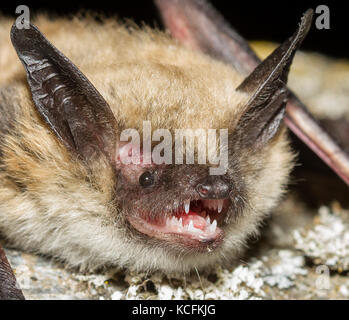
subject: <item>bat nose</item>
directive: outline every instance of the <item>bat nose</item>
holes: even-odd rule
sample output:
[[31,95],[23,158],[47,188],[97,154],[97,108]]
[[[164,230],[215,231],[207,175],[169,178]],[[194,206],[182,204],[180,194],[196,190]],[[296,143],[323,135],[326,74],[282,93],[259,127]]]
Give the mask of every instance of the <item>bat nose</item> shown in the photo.
[[230,189],[231,191],[230,184],[218,176],[209,176],[204,182],[200,183],[197,185],[196,189],[199,194],[201,198],[208,199],[224,199],[229,197]]

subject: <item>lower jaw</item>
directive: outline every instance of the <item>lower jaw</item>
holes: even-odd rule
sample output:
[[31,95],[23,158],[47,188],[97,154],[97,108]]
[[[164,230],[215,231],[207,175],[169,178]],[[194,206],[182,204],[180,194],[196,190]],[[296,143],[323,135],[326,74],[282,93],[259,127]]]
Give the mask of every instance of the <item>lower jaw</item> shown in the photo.
[[201,252],[210,252],[216,249],[220,246],[223,241],[224,237],[224,232],[221,228],[217,229],[216,233],[213,237],[200,239],[195,237],[185,236],[181,235],[177,233],[164,233],[155,231],[150,228],[146,226],[142,220],[138,218],[129,218],[128,220],[134,229],[142,234],[154,239],[162,240],[168,244],[171,244],[174,248],[182,250],[183,249],[187,249],[196,251]]
[[205,232],[206,229],[199,233],[195,232],[194,233],[186,232],[169,232],[169,230],[163,231],[165,227],[158,224],[150,223],[138,216],[128,216],[127,218],[132,227],[138,232],[152,239],[161,241],[165,245],[180,251],[186,250],[190,252],[203,252],[210,253],[221,246],[224,239],[224,232],[218,225],[213,232]]

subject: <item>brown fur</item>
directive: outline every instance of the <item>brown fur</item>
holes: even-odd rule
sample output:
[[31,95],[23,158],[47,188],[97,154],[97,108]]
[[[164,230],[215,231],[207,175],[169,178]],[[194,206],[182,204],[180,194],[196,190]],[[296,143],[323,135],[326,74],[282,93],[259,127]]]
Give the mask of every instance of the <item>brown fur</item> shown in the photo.
[[[261,221],[277,203],[287,182],[293,158],[288,145],[284,130],[261,152],[242,152],[236,155],[246,189],[248,204],[240,218],[225,229],[226,237],[221,247],[212,253],[189,255],[179,257],[162,247],[155,247],[134,240],[120,222],[122,208],[114,203],[115,176],[110,167],[101,162],[96,161],[89,170],[81,163],[73,158],[43,122],[34,107],[26,81],[25,72],[10,42],[9,34],[12,22],[0,17],[0,130],[1,134],[0,205],[0,233],[12,244],[23,249],[53,256],[66,261],[68,265],[85,269],[93,269],[110,265],[117,265],[138,270],[190,271],[195,267],[200,269],[235,258],[250,235],[255,234]],[[77,66],[90,80],[109,104],[121,129],[134,128],[142,130],[142,120],[150,120],[153,128],[228,128],[231,132],[248,98],[246,94],[236,92],[235,88],[242,82],[243,77],[230,67],[207,56],[185,49],[164,33],[145,27],[141,29],[120,24],[111,19],[99,24],[90,19],[70,21],[66,19],[49,20],[44,16],[39,16],[34,22],[45,36]]]

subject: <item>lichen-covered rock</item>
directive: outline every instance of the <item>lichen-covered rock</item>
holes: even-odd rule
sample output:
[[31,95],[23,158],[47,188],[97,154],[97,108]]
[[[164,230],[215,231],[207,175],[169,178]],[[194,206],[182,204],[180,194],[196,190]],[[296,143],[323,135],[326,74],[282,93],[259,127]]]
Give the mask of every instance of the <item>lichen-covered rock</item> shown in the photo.
[[295,243],[295,248],[299,249],[304,255],[312,260],[314,264],[325,265],[331,269],[342,272],[345,271],[349,271],[349,212],[344,210],[331,210],[326,207],[320,207],[319,214],[314,219],[314,223],[309,227],[294,231],[293,235]]
[[115,270],[100,274],[80,274],[67,271],[61,265],[33,255],[23,254],[14,250],[7,250],[8,257],[15,270],[18,281],[27,299],[133,299],[205,299],[209,300],[224,299],[306,299],[329,298],[349,298],[349,278],[321,273],[314,267],[308,267],[303,256],[295,250],[275,249],[270,248],[263,256],[251,258],[249,262],[232,269],[226,269],[218,268],[209,275],[194,275],[187,277],[170,277],[156,273],[151,275],[130,273],[126,271]]

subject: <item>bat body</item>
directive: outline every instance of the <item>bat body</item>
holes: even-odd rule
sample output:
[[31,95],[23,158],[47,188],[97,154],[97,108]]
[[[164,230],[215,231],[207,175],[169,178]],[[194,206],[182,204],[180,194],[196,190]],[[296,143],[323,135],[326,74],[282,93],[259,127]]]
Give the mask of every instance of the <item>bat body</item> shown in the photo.
[[[140,29],[132,25],[123,25],[109,19],[99,24],[92,19],[52,20],[40,16],[28,30],[12,28],[10,41],[11,22],[3,19],[0,25],[0,234],[14,246],[63,260],[70,266],[91,270],[115,265],[136,270],[161,270],[167,272],[187,272],[229,262],[237,258],[250,236],[258,233],[258,226],[280,199],[285,190],[294,158],[281,120],[285,109],[287,73],[294,54],[308,30],[310,24],[308,15],[292,38],[285,42],[248,77],[244,77],[230,65],[182,46],[165,33],[145,27]],[[132,128],[142,133],[144,120],[150,121],[153,130],[164,128],[174,134],[176,129],[228,129],[228,169],[224,175],[210,176],[208,164],[122,164],[119,159],[123,149],[118,137],[123,130]]]

